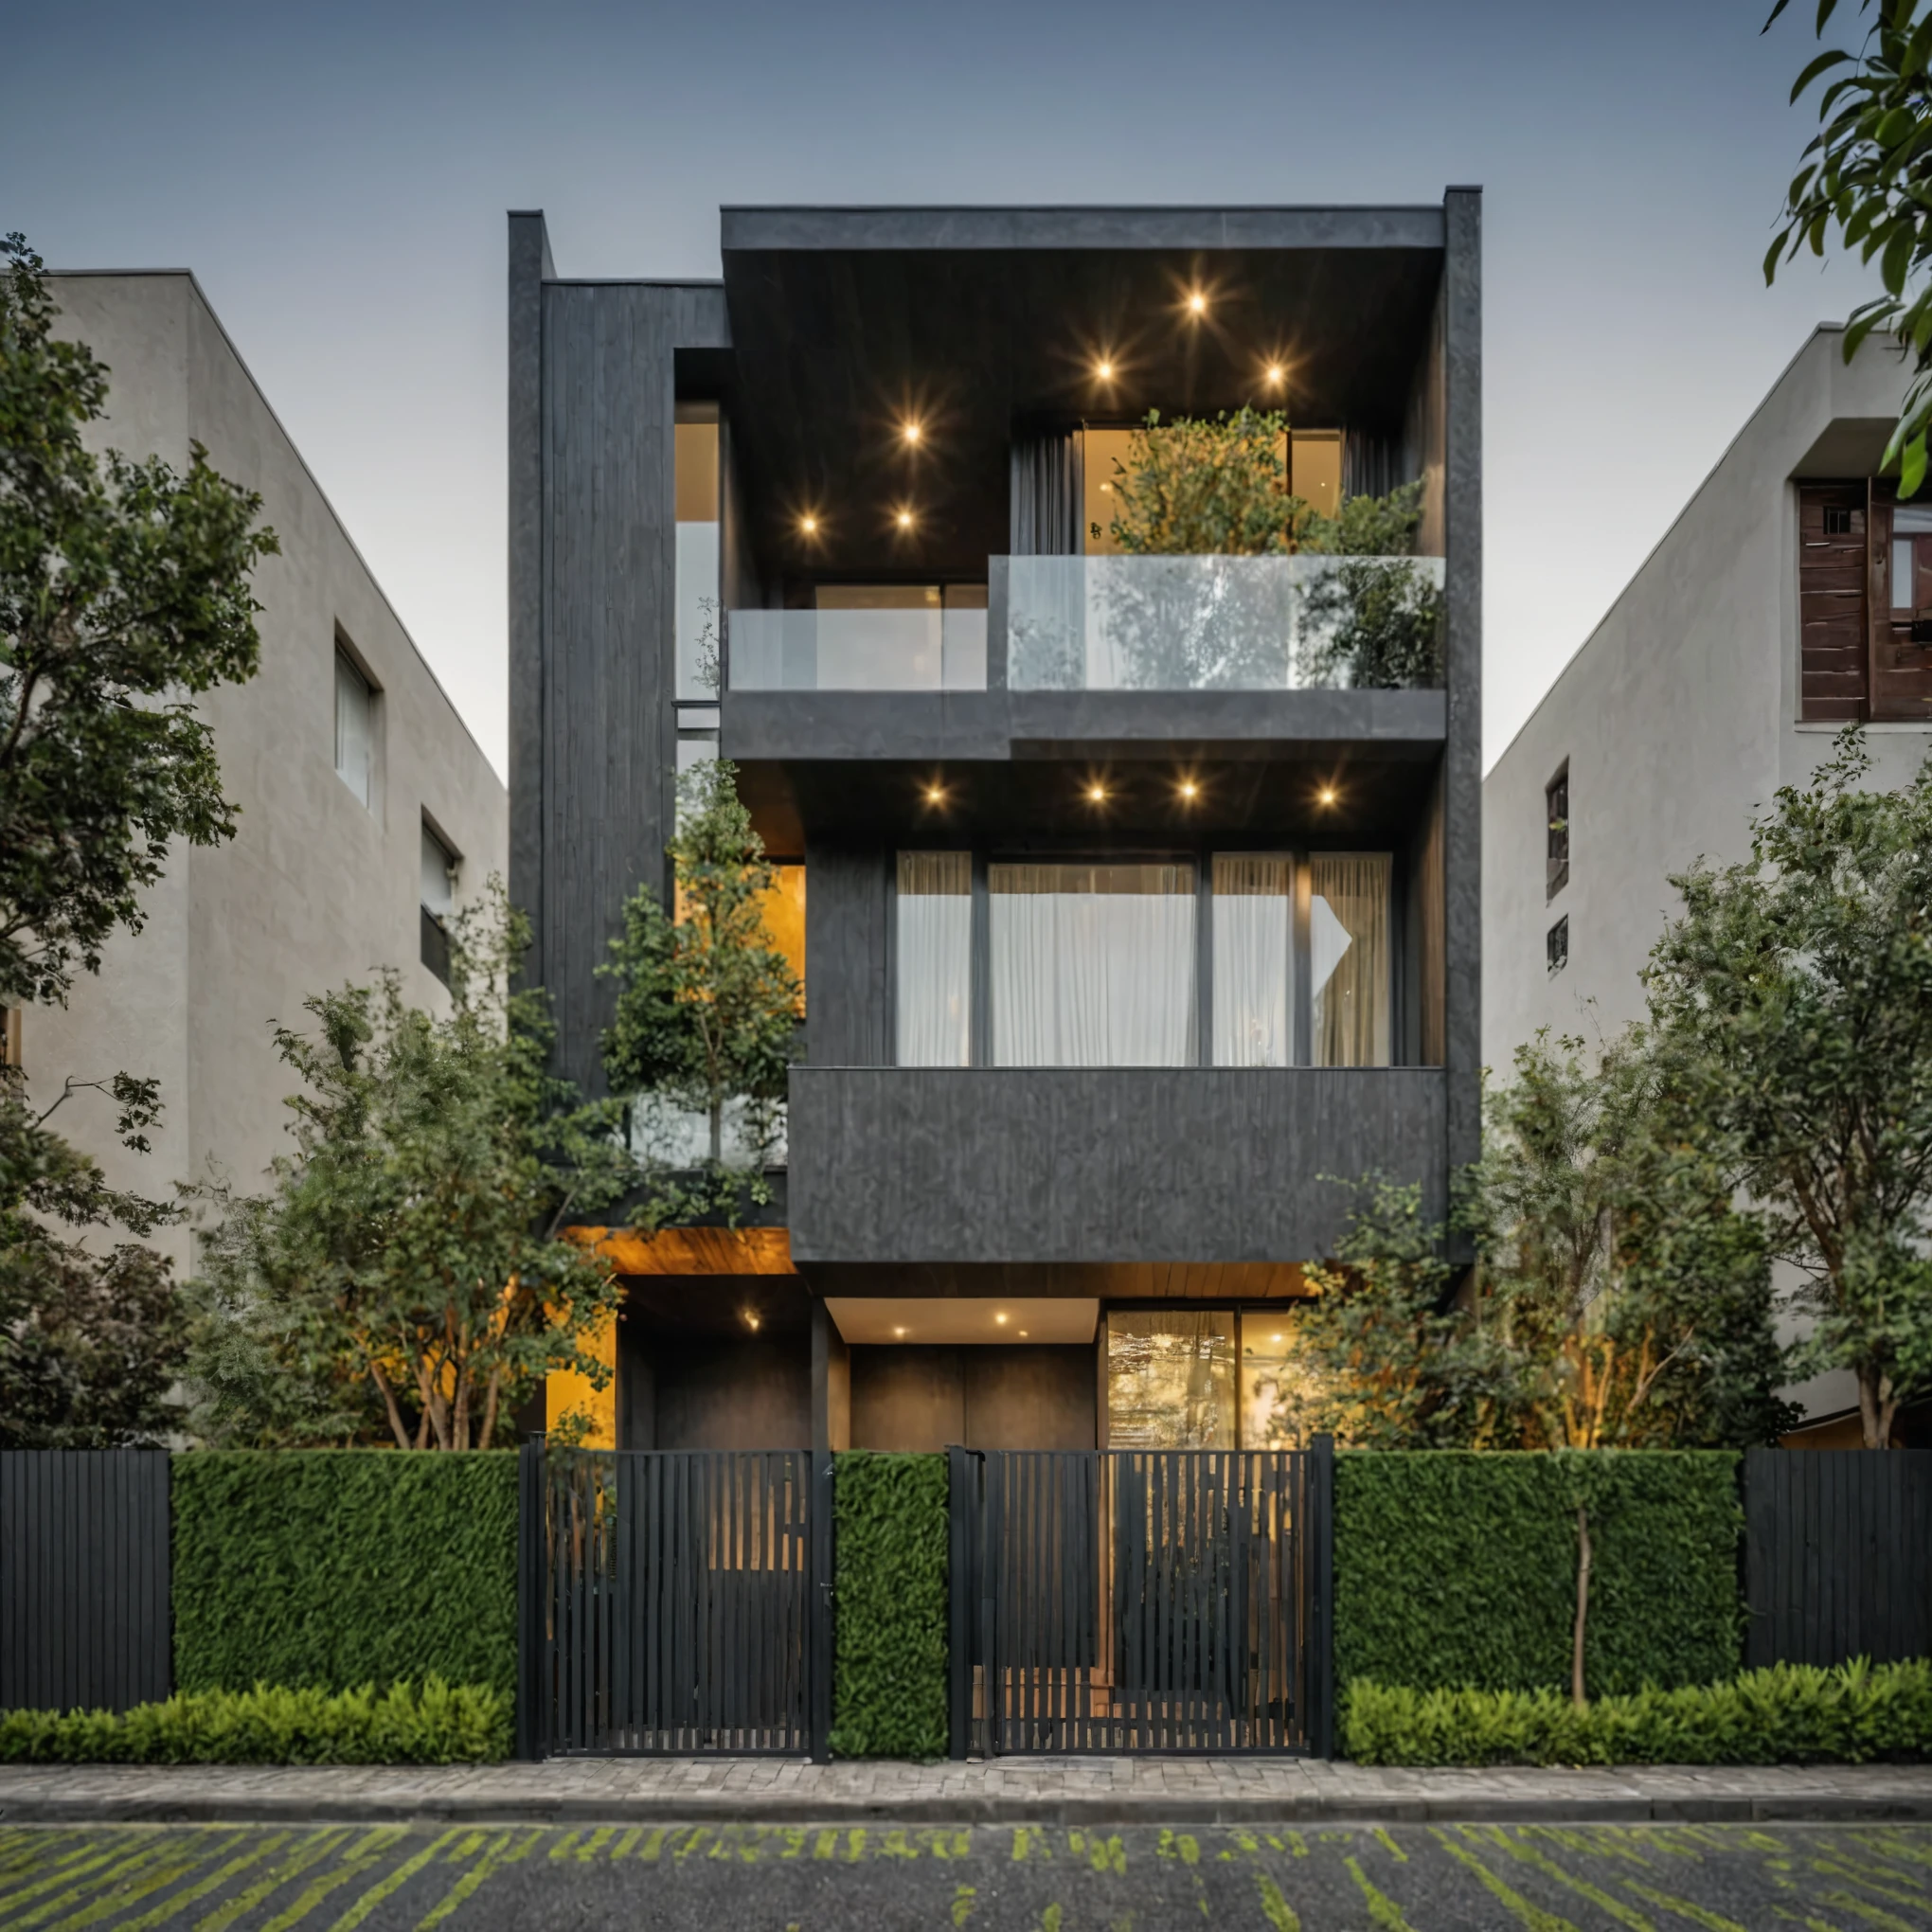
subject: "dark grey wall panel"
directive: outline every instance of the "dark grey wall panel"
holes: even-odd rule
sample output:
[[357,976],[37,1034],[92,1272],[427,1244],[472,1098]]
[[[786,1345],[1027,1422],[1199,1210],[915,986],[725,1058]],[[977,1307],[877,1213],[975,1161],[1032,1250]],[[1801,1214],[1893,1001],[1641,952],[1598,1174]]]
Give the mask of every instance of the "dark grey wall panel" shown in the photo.
[[813,1404],[810,1340],[805,1334],[792,1334],[766,1339],[719,1340],[657,1337],[648,1347],[654,1385],[655,1441],[648,1446],[662,1450],[767,1450],[812,1447]]
[[858,1346],[850,1351],[851,1440],[854,1448],[906,1453],[933,1452],[965,1440],[965,1398],[959,1349],[948,1347],[894,1346]]
[[888,911],[887,868],[894,856],[878,850],[812,847],[807,851],[807,933],[806,981],[808,1058],[821,1065],[877,1065],[888,1061],[886,969]]
[[602,1089],[598,1042],[614,995],[597,977],[626,897],[644,881],[662,891],[674,773],[674,564],[673,445],[675,350],[723,346],[727,340],[722,292],[715,285],[549,283],[543,288],[542,736],[541,972],[557,1014],[557,1066],[591,1092]]
[[1483,566],[1481,409],[1481,194],[1477,188],[1450,188],[1444,201],[1448,234],[1443,284],[1446,438],[1444,505],[1446,549],[1448,741],[1444,773],[1444,939],[1447,965],[1443,1058],[1449,1075],[1446,1156],[1453,1171],[1476,1161],[1480,1152],[1481,988],[1482,574]]
[[926,1069],[808,1066],[794,1069],[790,1099],[792,1254],[802,1261],[1300,1261],[1329,1253],[1345,1219],[1346,1190],[1325,1176],[1354,1178],[1378,1168],[1398,1180],[1422,1182],[1430,1214],[1445,1210],[1445,1074],[1436,1069]]
[[1091,1450],[1098,1446],[1097,1419],[1098,1381],[1094,1345],[1024,1347],[975,1346],[960,1349],[965,1417],[964,1446],[981,1450]]
[[0,1709],[123,1709],[169,1696],[171,1685],[170,1458],[157,1450],[0,1452]]

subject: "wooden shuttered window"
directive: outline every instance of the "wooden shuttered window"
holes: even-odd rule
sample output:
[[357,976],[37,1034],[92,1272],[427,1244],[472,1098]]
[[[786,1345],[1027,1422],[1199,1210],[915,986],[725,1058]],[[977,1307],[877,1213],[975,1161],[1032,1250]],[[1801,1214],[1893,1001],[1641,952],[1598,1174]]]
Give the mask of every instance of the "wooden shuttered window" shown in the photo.
[[1875,720],[1932,720],[1932,494],[1899,505],[1890,482],[1875,482],[1870,486],[1869,523],[1868,716]]
[[1801,719],[1808,721],[1862,722],[1868,715],[1868,486],[1862,482],[1798,485]]

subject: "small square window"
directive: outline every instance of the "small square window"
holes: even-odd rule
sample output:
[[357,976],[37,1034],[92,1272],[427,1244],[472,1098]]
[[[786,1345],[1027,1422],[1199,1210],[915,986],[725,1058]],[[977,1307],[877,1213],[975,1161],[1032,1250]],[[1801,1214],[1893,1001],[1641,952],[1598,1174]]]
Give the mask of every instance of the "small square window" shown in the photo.
[[1827,536],[1848,536],[1853,533],[1853,510],[1848,506],[1828,506],[1823,509],[1823,534]]
[[1567,964],[1569,946],[1567,915],[1558,920],[1548,930],[1547,937],[1547,970],[1551,975],[1561,972]]

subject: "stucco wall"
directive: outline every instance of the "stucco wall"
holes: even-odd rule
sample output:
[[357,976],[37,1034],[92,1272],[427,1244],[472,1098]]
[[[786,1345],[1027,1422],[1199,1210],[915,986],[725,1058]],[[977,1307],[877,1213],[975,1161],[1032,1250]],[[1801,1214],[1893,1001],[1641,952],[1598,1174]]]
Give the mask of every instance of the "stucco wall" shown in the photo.
[[[1835,727],[1798,724],[1796,474],[1826,474],[1867,444],[1875,456],[1905,383],[1896,356],[1869,343],[1848,369],[1836,329],[1813,335],[1484,780],[1484,1061],[1499,1075],[1538,1027],[1607,1035],[1643,1011],[1639,973],[1676,899],[1666,880],[1702,852],[1717,864],[1748,856],[1750,816],[1782,784],[1801,779],[1831,753]],[[1546,901],[1544,787],[1566,759],[1570,767],[1570,881]],[[1900,783],[1915,770],[1932,742],[1926,726],[1885,724],[1868,727],[1877,783]],[[1563,915],[1569,919],[1569,965],[1554,975],[1545,968],[1546,932]]]
[[[226,794],[240,805],[238,838],[216,850],[181,850],[149,901],[150,921],[140,936],[116,935],[98,978],[84,980],[64,1011],[33,1009],[25,1016],[24,1057],[34,1094],[52,1098],[67,1076],[101,1079],[119,1069],[161,1079],[168,1116],[149,1157],[129,1155],[115,1143],[107,1100],[83,1093],[56,1116],[63,1130],[121,1182],[155,1195],[218,1162],[242,1188],[257,1187],[267,1160],[286,1144],[284,1098],[294,1084],[269,1042],[272,1021],[300,1022],[304,995],[394,965],[412,1003],[436,1007],[448,997],[420,960],[420,830],[425,811],[460,855],[459,903],[506,865],[507,804],[504,787],[441,691],[188,273],[63,275],[54,280],[63,333],[86,341],[110,367],[109,416],[93,440],[186,466],[190,438],[201,439],[219,472],[259,492],[283,550],[256,573],[262,661],[256,679],[200,701],[214,729]],[[334,653],[338,626],[381,690],[374,807],[367,810],[333,771]],[[177,1228],[158,1243],[185,1266],[188,1237]]]

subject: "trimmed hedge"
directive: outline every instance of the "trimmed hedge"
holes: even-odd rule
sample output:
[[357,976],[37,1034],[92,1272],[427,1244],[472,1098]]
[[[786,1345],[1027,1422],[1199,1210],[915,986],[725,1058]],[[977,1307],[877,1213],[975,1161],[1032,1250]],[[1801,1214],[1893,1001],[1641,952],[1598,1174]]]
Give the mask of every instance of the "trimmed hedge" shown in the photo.
[[1732,1452],[1604,1452],[1545,1454],[1446,1452],[1348,1452],[1336,1458],[1334,1554],[1335,1674],[1340,1687],[1363,1678],[1417,1691],[1468,1687],[1492,1692],[1569,1689],[1577,1571],[1576,1503],[1586,1502],[1593,1551],[1585,1645],[1585,1683],[1591,1697],[1729,1679],[1741,1665],[1743,1620],[1737,1565],[1743,1517],[1737,1495],[1738,1457]]
[[343,1693],[265,1687],[244,1692],[188,1692],[123,1712],[13,1710],[0,1712],[0,1762],[312,1764],[482,1762],[506,1759],[512,1745],[512,1706],[510,1694],[492,1686],[449,1686],[432,1678],[420,1688],[399,1682],[379,1695],[370,1685]]
[[949,1536],[949,1467],[944,1455],[849,1452],[835,1458],[835,1587],[836,1625],[832,1749],[839,1756],[935,1760],[948,1752]]
[[1932,1661],[1917,1659],[1873,1668],[1861,1661],[1829,1670],[1788,1664],[1739,1674],[1728,1682],[1593,1699],[1581,1710],[1558,1692],[1393,1690],[1362,1678],[1350,1685],[1342,1717],[1347,1755],[1365,1764],[1423,1765],[1839,1762],[1923,1757],[1932,1746]]
[[174,1681],[181,1691],[247,1690],[263,1684],[334,1692],[431,1679],[513,1694],[516,1656],[516,1457],[514,1452],[193,1451],[172,1458]]

